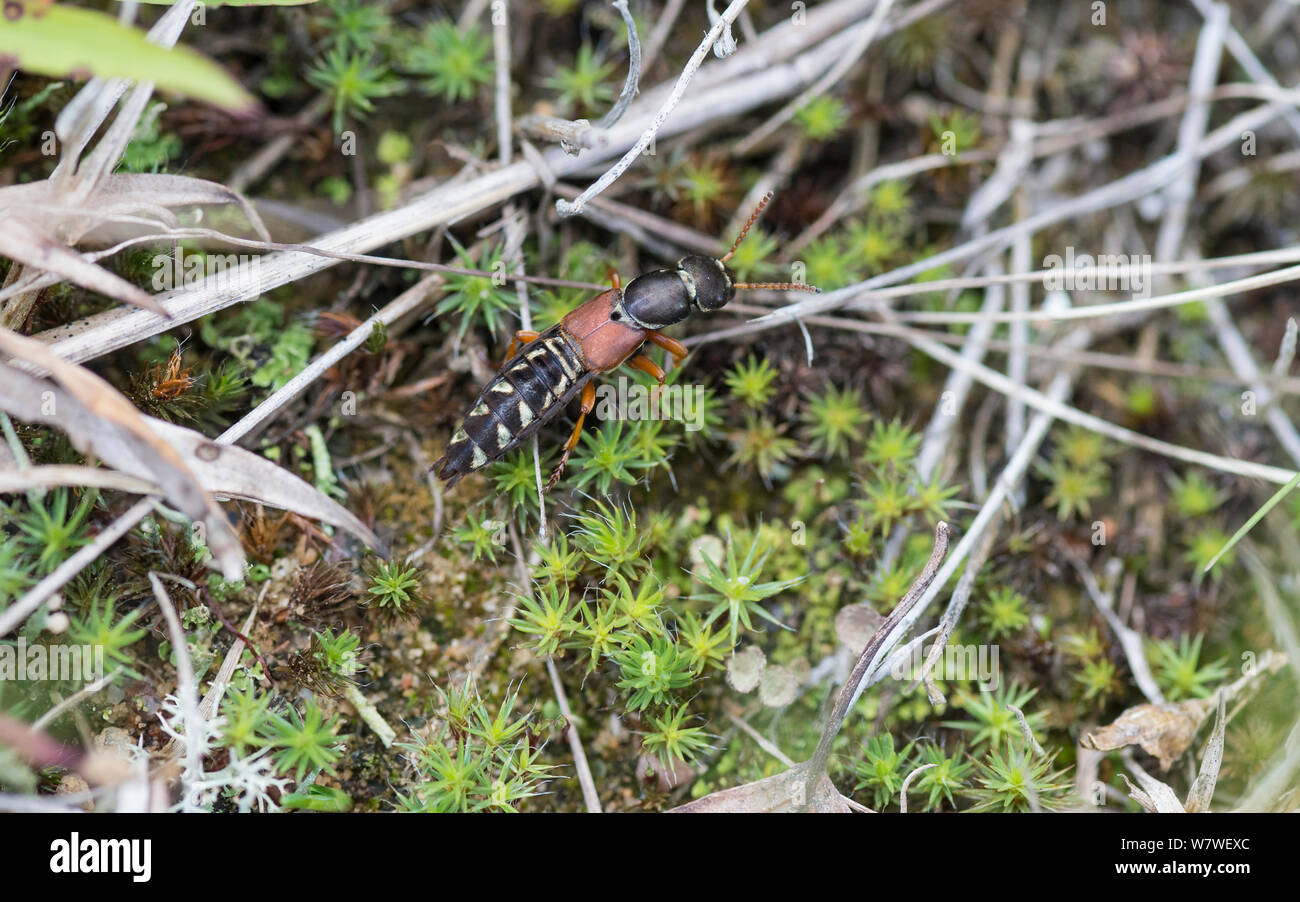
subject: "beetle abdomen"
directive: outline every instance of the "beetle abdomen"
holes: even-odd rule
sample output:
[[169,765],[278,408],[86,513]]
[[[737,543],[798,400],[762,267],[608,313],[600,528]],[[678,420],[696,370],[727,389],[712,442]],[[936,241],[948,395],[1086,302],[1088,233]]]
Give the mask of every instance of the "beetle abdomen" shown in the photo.
[[481,468],[517,447],[560,410],[591,377],[582,362],[579,350],[558,324],[523,347],[486,386],[452,437],[445,453],[434,465],[440,478],[449,480],[449,486],[465,474]]

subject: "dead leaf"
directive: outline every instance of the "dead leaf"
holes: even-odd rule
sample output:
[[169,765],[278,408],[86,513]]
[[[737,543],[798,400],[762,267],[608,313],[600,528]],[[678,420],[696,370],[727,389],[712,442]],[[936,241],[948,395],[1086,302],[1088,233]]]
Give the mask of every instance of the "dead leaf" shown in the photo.
[[161,304],[150,295],[126,280],[88,260],[25,220],[12,214],[0,219],[0,254],[32,268],[53,274],[83,287],[170,318]]
[[46,465],[18,469],[0,468],[0,493],[10,493],[25,492],[31,489],[61,486],[96,487],[140,494],[160,493],[158,486],[152,482],[102,468],[72,465]]
[[1199,813],[1208,811],[1212,800],[1222,762],[1225,738],[1226,714],[1225,692],[1221,690],[1218,694],[1218,707],[1215,726],[1207,743],[1197,777],[1189,791],[1185,807],[1189,813]]
[[144,417],[145,424],[171,446],[180,452],[205,489],[219,495],[262,503],[270,507],[286,510],[342,528],[386,556],[388,551],[381,539],[348,510],[296,475],[260,455],[237,446],[216,443],[196,431],[149,417]]
[[269,243],[272,239],[260,215],[244,195],[216,182],[179,175],[152,173],[120,173],[105,176],[85,199],[61,190],[50,179],[0,188],[0,210],[10,210],[16,214],[39,211],[42,230],[53,236],[79,241],[81,236],[113,217],[147,214],[162,218],[170,208],[234,205],[239,207],[258,236]]
[[1170,786],[1140,771],[1139,778],[1150,791],[1149,793],[1137,787],[1131,782],[1126,774],[1120,774],[1129,790],[1129,795],[1148,813],[1186,813]]
[[673,809],[669,813],[780,813],[784,812],[847,813],[855,808],[837,791],[825,772],[815,781],[810,792],[808,785],[810,762],[804,762],[776,775],[736,787],[715,792]]
[[38,378],[9,363],[0,364],[0,406],[24,421],[59,427],[82,453],[100,458],[118,470],[157,483],[171,504],[192,519],[205,524],[208,544],[227,579],[235,580],[243,577],[244,557],[238,538],[222,510],[177,452],[149,428],[142,414],[112,386],[88,370],[63,360],[41,343],[0,328],[0,350],[49,371],[51,379]]
[[1082,744],[1086,747],[1100,751],[1108,751],[1138,744],[1143,750],[1159,759],[1162,770],[1167,770],[1189,747],[1197,730],[1209,712],[1211,703],[1205,699],[1194,699],[1183,702],[1139,705],[1127,709],[1113,722],[1083,737]]

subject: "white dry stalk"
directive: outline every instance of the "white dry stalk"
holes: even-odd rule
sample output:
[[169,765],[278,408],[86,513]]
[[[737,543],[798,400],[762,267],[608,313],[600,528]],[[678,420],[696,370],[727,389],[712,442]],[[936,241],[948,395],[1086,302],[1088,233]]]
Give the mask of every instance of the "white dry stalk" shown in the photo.
[[1087,593],[1114,633],[1124,653],[1135,682],[1151,704],[1163,704],[1166,700],[1152,674],[1146,655],[1141,634],[1124,624],[1114,609],[1112,593],[1104,592],[1090,569],[1080,559],[1072,558],[1072,562],[1079,573]]
[[907,813],[907,793],[914,778],[925,771],[938,766],[937,763],[928,763],[920,766],[912,770],[903,781],[900,790],[900,813]]
[[95,536],[94,540],[60,563],[58,567],[46,576],[17,602],[0,612],[0,636],[4,636],[16,628],[70,580],[100,557],[107,549],[128,532],[152,509],[153,501],[150,497],[139,501]]
[[[546,660],[547,670],[560,711],[567,724],[566,739],[574,759],[574,766],[588,813],[602,813],[602,807],[581,739],[573,719],[564,687],[552,657],[548,656]],[[535,548],[525,561],[517,529],[512,521],[509,526],[509,535],[515,559],[521,594],[531,591],[532,582],[530,570],[540,562],[540,556]],[[499,631],[492,647],[493,651],[510,629],[510,620],[513,616],[513,608],[500,617],[503,629]]]
[[[877,289],[903,282],[942,266],[964,261],[984,252],[1004,248],[1023,235],[1031,235],[1049,226],[1133,201],[1165,186],[1192,162],[1176,152],[1141,169],[1080,195],[1057,204],[1024,220],[969,240],[955,247],[846,288],[789,304],[755,321],[765,329],[815,313],[825,312],[845,306]],[[1277,117],[1288,105],[1277,100],[1238,115],[1210,134],[1196,147],[1196,159],[1203,158],[1238,140],[1243,131],[1257,128]],[[999,322],[1015,322],[1015,315],[1003,314]],[[1282,281],[1300,277],[1300,273],[1283,276]],[[962,321],[954,313],[952,321]]]
[[900,313],[895,316],[898,321],[936,324],[967,324],[981,322],[988,319],[995,323],[1009,323],[1018,322],[1041,323],[1089,319],[1111,316],[1123,316],[1169,308],[1246,293],[1257,289],[1300,280],[1300,265],[1285,268],[1225,282],[1182,291],[1123,301],[1074,307],[1052,311],[1038,310],[1021,313],[1011,312],[987,315],[979,313]]
[[192,790],[189,781],[201,779],[203,773],[202,760],[208,749],[208,740],[212,727],[200,710],[196,678],[189,652],[186,636],[174,607],[157,574],[151,571],[148,577],[155,598],[166,621],[176,664],[180,710],[179,719],[184,731],[181,739],[185,746],[185,766],[183,774],[183,804],[188,804]]
[[[211,279],[157,297],[174,317],[169,321],[151,314],[141,317],[120,309],[40,334],[65,359],[80,361],[97,357],[234,304],[250,300],[270,290],[336,265],[337,260],[296,252],[281,252],[264,256],[259,262],[257,283],[230,292]],[[706,86],[683,99],[660,135],[682,133],[717,119],[721,109],[735,116],[795,92],[825,64],[826,50],[822,45],[804,50],[829,17],[813,9],[804,28],[777,27],[774,32],[784,39],[779,48],[764,42],[750,57],[746,48],[724,63],[714,63],[702,70],[713,78],[702,80]],[[329,252],[363,252],[468,216],[537,186],[544,178],[532,162],[521,162],[459,183],[441,186],[398,209],[381,213],[313,240],[313,245]],[[630,145],[654,117],[647,111],[635,113],[647,105],[643,97],[622,121],[605,135],[605,144],[592,154],[594,160],[577,163],[557,148],[542,154],[543,170],[559,175],[577,171]],[[723,80],[741,58],[749,66],[765,59],[741,78]],[[853,4],[831,4],[831,12],[842,12]],[[780,52],[785,62],[772,60]]]
[[[1179,176],[1164,189],[1166,208],[1156,239],[1155,259],[1168,260],[1179,256],[1185,233],[1187,218],[1195,192],[1200,163],[1195,150],[1204,139],[1209,115],[1209,104],[1203,99],[1194,99],[1185,110],[1180,126],[1176,153],[1189,161]],[[1204,98],[1213,87],[1216,80],[1228,24],[1228,10],[1225,4],[1217,3],[1211,6],[1199,35],[1196,51],[1189,77],[1189,94],[1194,98]]]
[[[974,383],[974,378],[968,370],[958,368],[950,371],[940,394],[940,399],[927,427],[916,460],[917,474],[922,482],[928,481],[934,473],[946,449]],[[1006,292],[1001,284],[992,284],[986,289],[984,302],[980,312],[985,316],[969,331],[961,351],[962,358],[976,364],[983,359],[995,327],[991,317],[1003,310]],[[1001,266],[993,262],[984,271],[991,275],[1001,274]]]
[[623,157],[602,175],[573,202],[560,199],[556,200],[556,208],[561,216],[571,216],[581,212],[588,201],[608,188],[650,145],[679,101],[713,45],[718,40],[747,4],[749,0],[733,0],[711,29],[687,63],[668,97],[636,141]]
[[434,274],[422,279],[364,321],[327,351],[312,361],[292,378],[214,440],[217,444],[235,444],[261,428],[326,372],[366,342],[372,335],[376,325],[390,326],[402,317],[420,308],[443,281],[441,276]]
[[[1238,31],[1227,21],[1225,16],[1226,33],[1225,40],[1227,50],[1254,82],[1269,87],[1280,88],[1280,84],[1267,70]],[[1225,3],[1217,3],[1212,0],[1190,0],[1191,4],[1207,19],[1215,15],[1218,7],[1226,7]],[[1293,108],[1283,112],[1282,117],[1299,138],[1300,136],[1300,115]],[[1287,6],[1295,6],[1292,2]]]
[[1216,470],[1284,485],[1296,475],[1294,471],[1244,460],[1225,457],[1155,439],[1053,400],[1041,392],[1013,383],[1002,374],[981,364],[974,364],[933,340],[909,335],[904,337],[917,349],[947,365],[968,368],[977,380],[998,392],[1019,397],[1032,407],[1066,421],[1106,436],[1127,445]]
[[1279,347],[1279,352],[1272,370],[1271,381],[1277,383],[1285,379],[1294,360],[1297,348],[1297,342],[1300,337],[1300,327],[1294,317],[1289,317],[1287,322],[1282,340]]
[[967,563],[940,620],[939,637],[933,645],[924,663],[919,679],[926,686],[927,698],[933,708],[946,702],[946,698],[937,686],[933,673],[962,614],[972,594],[976,580],[994,546],[1003,508],[998,507],[984,528],[980,541],[974,546]]
[[1259,370],[1249,345],[1238,329],[1226,305],[1216,299],[1207,303],[1206,307],[1215,336],[1234,373],[1249,386],[1249,392],[1253,393],[1257,410],[1262,411],[1266,421],[1279,443],[1300,467],[1300,435],[1282,407],[1274,402],[1274,392],[1265,375]]
[[594,779],[572,716],[565,691],[553,658],[548,656],[546,660],[547,671],[554,690],[560,711],[566,722],[566,737],[573,755],[575,767],[586,806],[589,813],[600,813],[602,809],[599,797],[596,793]]
[[[954,431],[960,420],[974,380],[968,371],[963,369],[952,369],[948,374],[929,422],[926,427],[915,465],[918,478],[922,484],[930,480],[948,447]],[[963,358],[978,363],[984,358],[995,327],[991,321],[981,320],[966,335],[961,352]],[[900,523],[892,532],[881,555],[877,568],[880,573],[887,570],[893,563],[908,535],[907,527]],[[996,314],[1004,307],[1006,292],[1003,285],[995,283],[987,286],[981,313]],[[1001,267],[995,262],[985,268],[985,275],[1000,275]]]
[[815,83],[771,117],[735,146],[734,152],[735,156],[745,156],[814,99],[822,95],[845,76],[856,64],[879,34],[886,18],[895,0],[876,0],[875,8],[865,24],[855,30],[853,42],[831,68]]
[[[494,57],[496,72],[495,112],[498,138],[498,159],[501,165],[509,165],[512,155],[513,114],[510,99],[509,63],[510,59],[510,24],[508,4],[502,4],[499,12],[494,10],[493,19]],[[503,215],[507,240],[503,257],[516,273],[523,273],[522,245],[526,235],[526,230],[517,206],[513,200],[506,205]],[[546,542],[545,494],[540,463],[540,448],[538,436],[534,436],[532,442],[535,477],[539,508],[539,539]],[[527,331],[532,329],[529,295],[526,283],[515,282],[519,307],[520,329]],[[629,16],[625,0],[620,0],[622,12]]]
[[[909,613],[898,624],[885,642],[855,691],[851,704],[856,704],[872,675],[880,669],[879,663],[888,652],[899,643],[965,560],[1008,498],[1024,477],[1053,420],[1053,416],[1045,412],[1037,415],[1030,422],[1021,445],[1007,462],[984,503],[957,545],[947,557],[935,578]],[[1073,374],[1062,372],[1056,375],[1044,394],[1046,399],[1059,403],[1070,394],[1074,379]],[[1086,347],[1091,341],[1090,331],[1080,328],[1061,341],[1064,347]]]
[[369,701],[355,684],[349,682],[344,685],[343,692],[346,699],[357,711],[363,720],[377,736],[385,748],[391,748],[396,738],[396,732],[386,721],[373,703]]

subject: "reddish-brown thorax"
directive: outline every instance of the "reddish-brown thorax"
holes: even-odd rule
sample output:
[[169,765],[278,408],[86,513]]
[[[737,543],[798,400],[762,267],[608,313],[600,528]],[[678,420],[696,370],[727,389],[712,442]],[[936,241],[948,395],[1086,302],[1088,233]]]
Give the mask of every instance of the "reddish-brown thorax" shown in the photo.
[[646,330],[611,320],[610,315],[622,293],[616,289],[610,289],[584,303],[563,318],[561,325],[579,344],[586,366],[594,372],[605,372],[615,369],[636,351],[647,338]]

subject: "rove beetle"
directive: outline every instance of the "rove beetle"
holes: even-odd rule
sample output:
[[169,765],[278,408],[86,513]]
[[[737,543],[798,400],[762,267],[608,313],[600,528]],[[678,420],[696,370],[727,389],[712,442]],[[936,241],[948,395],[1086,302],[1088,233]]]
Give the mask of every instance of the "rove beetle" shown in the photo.
[[660,269],[636,277],[623,289],[617,273],[612,273],[612,288],[586,301],[545,332],[517,331],[506,352],[506,361],[496,376],[485,386],[433,468],[451,487],[464,475],[481,468],[519,446],[581,392],[581,413],[545,488],[549,489],[558,481],[581,434],[585,418],[595,405],[594,376],[612,371],[625,362],[664,383],[665,372],[641,350],[647,341],[666,350],[678,366],[688,353],[683,344],[658,330],[683,322],[696,312],[712,312],[728,304],[737,289],[819,290],[805,284],[737,282],[727,264],[771,198],[770,192],[758,205],[728,252],[720,258],[692,254],[679,259],[674,269]]

